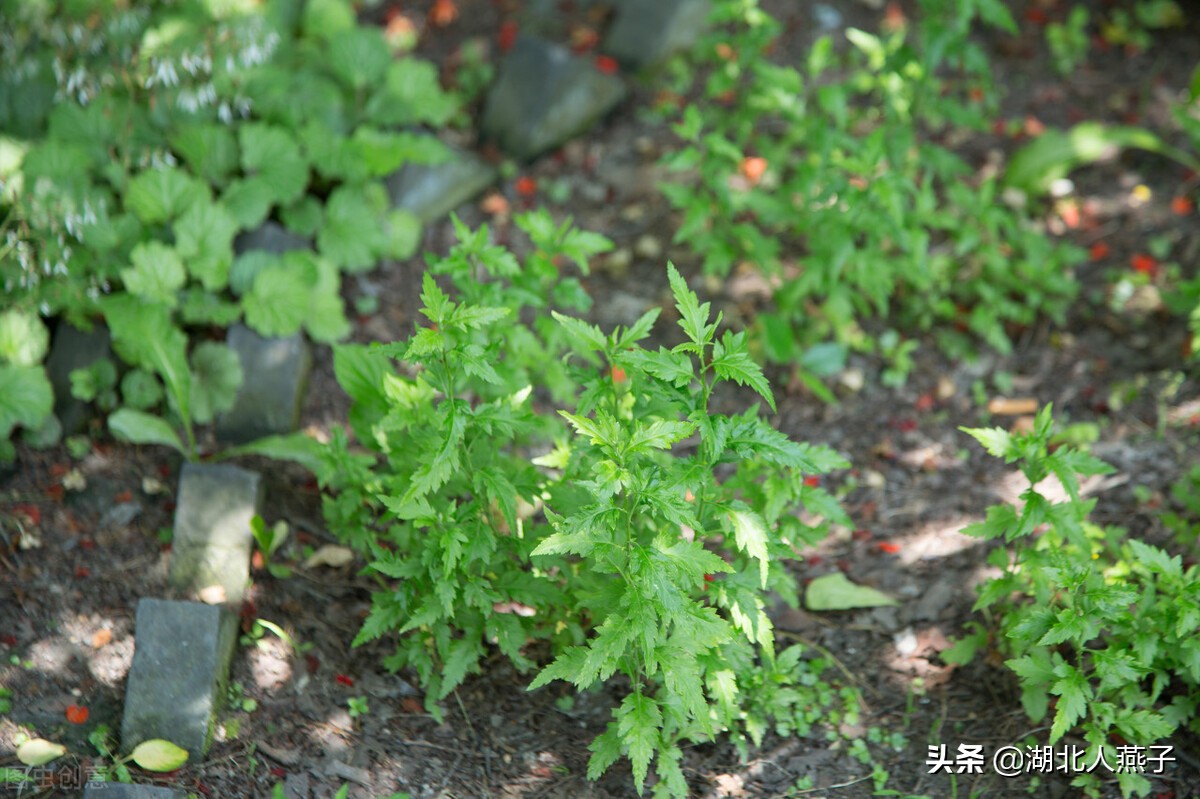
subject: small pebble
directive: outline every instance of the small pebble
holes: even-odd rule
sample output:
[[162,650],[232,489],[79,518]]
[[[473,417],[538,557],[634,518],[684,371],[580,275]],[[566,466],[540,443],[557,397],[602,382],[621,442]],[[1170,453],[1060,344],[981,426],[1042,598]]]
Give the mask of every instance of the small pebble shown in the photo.
[[662,246],[657,238],[649,234],[644,234],[637,239],[634,246],[634,251],[639,257],[651,260],[659,257],[662,253]]

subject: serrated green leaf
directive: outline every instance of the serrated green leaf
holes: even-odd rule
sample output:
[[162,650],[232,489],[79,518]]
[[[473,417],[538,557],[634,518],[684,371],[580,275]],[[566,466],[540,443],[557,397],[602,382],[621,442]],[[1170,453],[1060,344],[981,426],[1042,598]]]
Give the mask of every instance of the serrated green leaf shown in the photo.
[[1092,692],[1086,677],[1072,667],[1066,666],[1067,673],[1049,688],[1049,693],[1060,696],[1048,741],[1053,744],[1073,728],[1078,721],[1086,715],[1088,702],[1091,698]]
[[442,674],[442,682],[438,697],[439,701],[447,696],[453,690],[461,684],[468,671],[476,670],[481,652],[478,642],[467,639],[457,639],[450,645],[449,652],[444,658]]
[[622,755],[622,744],[615,721],[607,725],[606,731],[594,739],[588,748],[592,753],[588,763],[587,776],[589,780],[596,780]]
[[278,264],[263,268],[256,276],[250,290],[243,298],[243,308],[247,325],[260,334],[279,337],[291,335],[301,330],[308,313],[312,291],[312,285],[315,281],[314,269],[295,268],[291,265]]
[[619,735],[630,760],[637,789],[640,793],[648,772],[649,764],[659,743],[662,714],[656,702],[651,698],[634,692],[625,698],[616,712]]
[[200,181],[173,167],[162,167],[142,172],[129,181],[125,191],[124,200],[126,208],[132,211],[143,223],[152,224],[170,222],[182,214],[194,203],[206,199],[209,195],[207,187]]
[[202,424],[210,422],[218,414],[230,410],[234,405],[243,380],[243,370],[237,354],[225,344],[214,342],[202,342],[195,347],[192,353],[191,409],[194,420]]
[[183,159],[193,173],[203,178],[211,184],[224,184],[238,166],[238,147],[233,131],[228,127],[216,124],[205,124],[193,122],[183,126],[170,137],[171,146]]
[[1013,446],[1011,434],[1000,428],[971,428],[959,427],[961,431],[970,435],[983,445],[986,451],[993,456],[1010,460]]
[[141,445],[149,444],[168,446],[186,455],[187,450],[176,431],[161,417],[123,407],[108,417],[108,427],[118,440]]
[[5,362],[17,366],[34,366],[42,363],[46,356],[49,348],[49,330],[35,313],[14,308],[0,312],[0,364]]
[[257,227],[263,223],[276,199],[276,193],[267,179],[259,176],[233,180],[222,194],[220,200],[221,204],[236,222],[240,229],[249,230]]
[[42,368],[37,366],[0,365],[0,441],[6,440],[17,425],[30,429],[38,429],[53,409],[53,389]]
[[607,341],[599,327],[575,318],[567,316],[556,311],[552,311],[551,315],[567,332],[571,339],[584,346],[584,351],[604,351]]
[[236,322],[242,316],[242,309],[238,304],[222,299],[212,292],[204,290],[198,286],[189,286],[183,291],[179,308],[179,316],[186,325],[214,325],[224,328]]
[[696,295],[691,291],[682,277],[672,263],[668,263],[668,273],[670,286],[676,302],[676,307],[680,314],[679,325],[691,341],[693,350],[698,352],[711,341],[716,325],[707,325],[710,313],[710,303],[700,304]]
[[774,412],[775,402],[769,386],[760,368],[750,357],[745,333],[733,334],[727,331],[722,339],[714,343],[711,364],[714,371],[721,378],[734,381],[740,385],[747,385],[766,400]]
[[658,352],[635,350],[619,354],[619,361],[636,369],[643,371],[678,387],[688,386],[695,378],[693,360],[688,354],[670,351],[660,346]]
[[182,261],[175,250],[157,241],[139,243],[131,252],[132,268],[121,269],[121,277],[127,291],[132,294],[152,303],[157,303],[173,308],[178,304],[178,293],[185,283],[187,276]]
[[768,535],[765,522],[760,515],[741,502],[736,502],[730,508],[727,514],[733,529],[736,545],[749,556],[759,561],[761,585],[766,588],[769,557],[767,547]]
[[548,665],[540,671],[527,690],[535,690],[556,680],[563,680],[578,684],[578,680],[584,668],[584,664],[588,656],[588,648],[579,646],[575,646],[567,649]]
[[237,222],[223,207],[206,200],[195,203],[179,217],[174,226],[176,252],[186,265],[188,273],[199,280],[207,290],[214,291],[222,290],[228,284],[229,272],[233,259],[233,239],[238,230]]
[[317,235],[317,249],[340,268],[350,271],[363,271],[374,267],[378,258],[390,245],[384,227],[384,218],[387,211],[386,195],[379,184],[339,187],[329,197],[322,226]]

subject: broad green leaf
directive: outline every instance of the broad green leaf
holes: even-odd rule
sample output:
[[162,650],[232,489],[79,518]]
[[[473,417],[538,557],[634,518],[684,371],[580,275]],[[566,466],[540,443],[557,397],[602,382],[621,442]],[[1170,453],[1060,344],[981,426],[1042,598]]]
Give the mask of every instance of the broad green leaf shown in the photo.
[[315,266],[306,267],[291,261],[265,267],[255,277],[251,289],[243,298],[243,308],[247,324],[258,333],[268,336],[282,337],[294,334],[301,329],[309,312],[310,300],[316,279]]
[[233,180],[221,196],[221,204],[236,222],[239,228],[247,230],[255,228],[262,224],[276,200],[276,193],[267,179],[259,176]]
[[210,422],[218,414],[230,410],[234,405],[243,380],[243,370],[237,354],[227,345],[216,342],[200,342],[194,349],[191,356],[192,375],[191,386],[191,411],[194,420],[202,424]]
[[169,446],[187,456],[187,450],[176,431],[161,417],[123,407],[108,417],[108,427],[118,440],[141,445],[149,444]]
[[0,365],[0,440],[8,439],[14,427],[19,425],[29,429],[38,429],[52,411],[54,399],[52,387],[41,366]]
[[436,127],[445,123],[455,112],[457,103],[453,97],[442,90],[436,68],[428,62],[414,58],[404,58],[393,62],[389,65],[382,87],[373,93],[366,106],[366,114],[371,123],[385,127],[399,127],[424,122]]
[[304,4],[304,10],[302,19],[303,29],[307,37],[314,39],[329,38],[354,27],[356,23],[354,9],[347,0],[310,0]]
[[308,163],[303,157],[298,143],[286,129],[261,123],[243,124],[239,129],[239,139],[242,152],[242,166],[247,175],[258,177],[271,191],[273,204],[287,205],[298,199],[304,192],[309,182]]
[[213,325],[224,328],[236,322],[243,314],[240,306],[198,286],[189,286],[183,290],[179,308],[180,319],[187,325]]
[[208,189],[201,181],[174,167],[162,167],[142,172],[129,181],[125,191],[124,201],[127,208],[133,211],[142,222],[152,224],[172,221],[197,202],[208,198]]
[[328,66],[349,88],[358,90],[379,84],[393,58],[389,48],[379,28],[354,26],[334,32],[328,39]]
[[238,166],[238,146],[232,129],[223,125],[192,122],[184,125],[170,138],[171,147],[181,156],[192,172],[205,179],[211,184],[224,184]]
[[143,742],[133,749],[129,757],[140,767],[149,771],[158,772],[169,772],[180,768],[188,760],[188,752],[175,744],[161,739],[151,739]]
[[22,763],[31,767],[42,766],[66,754],[68,750],[63,745],[39,738],[35,738],[23,742],[17,749],[16,756]]
[[317,235],[317,250],[340,268],[356,272],[373,268],[380,255],[387,249],[389,242],[384,226],[384,219],[387,212],[387,199],[383,189],[377,184],[339,186],[329,197],[322,226]]
[[233,239],[238,230],[238,223],[221,205],[205,200],[194,204],[177,219],[174,227],[176,252],[185,264],[188,273],[199,280],[207,290],[216,291],[225,288],[228,282],[230,268],[233,261]]
[[805,607],[813,611],[840,610],[898,605],[895,600],[883,593],[872,588],[857,585],[848,580],[842,572],[838,571],[812,580],[807,587],[805,595]]
[[133,266],[121,270],[121,277],[128,292],[147,301],[173,308],[178,302],[178,292],[185,284],[187,276],[178,252],[156,240],[139,244],[133,249],[130,256]]
[[384,218],[385,243],[382,253],[397,260],[404,260],[413,256],[420,245],[423,229],[419,218],[412,213],[403,209],[395,209],[388,212]]
[[1066,673],[1049,688],[1049,692],[1060,697],[1048,740],[1052,744],[1057,741],[1073,728],[1079,719],[1084,718],[1087,714],[1087,705],[1092,696],[1092,690],[1085,676],[1071,666],[1065,666]]
[[126,373],[121,380],[121,394],[126,406],[136,410],[148,410],[158,405],[163,400],[163,388],[157,377],[152,373],[143,369],[135,368]]
[[1082,122],[1068,131],[1048,130],[1014,154],[1010,160],[1004,176],[1005,183],[1036,197],[1045,194],[1053,183],[1080,166],[1115,157],[1124,148],[1141,149],[1171,158],[1193,170],[1200,170],[1200,164],[1194,156],[1168,145],[1155,134],[1143,128],[1118,126],[1112,127],[1096,122]]
[[9,363],[16,366],[33,366],[43,363],[49,348],[49,331],[39,317],[33,312],[11,308],[0,313],[0,363]]
[[761,516],[740,502],[732,506],[729,513],[737,546],[748,555],[759,561],[761,585],[766,589],[768,568],[767,532],[765,523]]

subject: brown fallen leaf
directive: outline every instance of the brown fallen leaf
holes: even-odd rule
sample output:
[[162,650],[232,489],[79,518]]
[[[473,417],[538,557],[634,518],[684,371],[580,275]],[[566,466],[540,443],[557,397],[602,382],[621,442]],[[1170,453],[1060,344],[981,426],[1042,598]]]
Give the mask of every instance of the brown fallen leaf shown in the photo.
[[1015,398],[996,397],[989,401],[987,407],[988,412],[996,415],[1011,416],[1020,416],[1037,413],[1039,405],[1037,399],[1029,397]]
[[303,568],[310,569],[320,566],[327,566],[333,568],[339,568],[350,564],[354,559],[354,553],[349,549],[342,546],[328,544],[321,547],[304,561]]
[[105,646],[111,642],[113,638],[113,634],[111,630],[107,629],[99,629],[92,637],[91,644],[94,649],[99,649]]

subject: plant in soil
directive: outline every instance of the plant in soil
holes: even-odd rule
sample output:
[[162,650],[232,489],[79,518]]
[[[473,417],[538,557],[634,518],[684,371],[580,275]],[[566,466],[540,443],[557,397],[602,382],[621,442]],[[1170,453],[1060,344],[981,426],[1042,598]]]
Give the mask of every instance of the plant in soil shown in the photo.
[[[806,658],[800,645],[778,652],[766,609],[771,591],[796,604],[796,583],[783,564],[846,516],[832,496],[802,478],[846,466],[832,450],[793,442],[759,415],[757,406],[729,416],[713,411],[713,397],[733,384],[748,386],[774,409],[770,387],[749,354],[744,333],[725,332],[672,266],[668,270],[684,340],[672,348],[644,348],[659,311],[608,333],[556,310],[527,308],[530,294],[502,278],[497,263],[519,282],[537,274],[545,247],[571,239],[570,231],[539,244],[532,269],[516,270],[514,257],[460,226],[460,244],[485,255],[458,253],[459,266],[431,264],[430,273],[449,273],[458,293],[452,297],[427,273],[421,299],[427,324],[402,343],[369,347],[340,346],[335,352],[337,377],[356,403],[350,417],[363,452],[335,434],[321,478],[333,492],[324,505],[329,528],[366,555],[381,586],[356,644],[387,636],[397,642],[385,665],[417,672],[432,714],[494,646],[522,671],[537,671],[531,689],[562,680],[585,692],[603,685],[615,701],[608,729],[592,743],[588,777],[595,779],[624,756],[640,793],[654,767],[654,795],[686,797],[681,744],[729,736],[743,752],[770,730],[804,735],[841,703],[838,692],[819,678],[826,661]],[[524,220],[537,243],[542,227]]]

